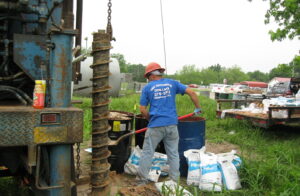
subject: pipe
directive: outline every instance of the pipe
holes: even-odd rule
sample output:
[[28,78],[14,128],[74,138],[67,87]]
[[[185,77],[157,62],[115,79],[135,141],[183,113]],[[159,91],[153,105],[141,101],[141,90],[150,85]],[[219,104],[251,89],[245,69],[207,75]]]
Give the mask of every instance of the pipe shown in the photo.
[[[78,31],[78,33],[75,38],[75,46],[80,46],[81,48],[82,30],[82,21],[83,5],[83,1],[81,0],[77,0],[76,18],[76,28]],[[81,81],[81,62],[77,62],[73,67],[74,71],[73,72],[74,84],[78,84],[78,81]],[[75,53],[75,57],[77,57],[81,55],[81,50],[79,50],[79,51]]]
[[24,72],[19,72],[13,75],[4,77],[0,77],[0,81],[3,80],[12,80],[24,74]]
[[0,91],[6,91],[14,94],[17,99],[21,102],[23,103],[21,104],[27,105],[27,102],[15,91],[11,89],[7,89],[3,88],[0,87]]
[[17,94],[20,95],[23,100],[25,100],[25,105],[28,104],[32,104],[32,101],[30,97],[25,93],[21,90],[17,88],[11,86],[1,85],[0,88],[0,90],[5,91],[9,91],[15,93],[13,94]]
[[36,175],[35,180],[36,178],[35,184],[36,188],[40,190],[43,190],[56,189],[65,187],[63,185],[51,186],[40,186],[39,179],[40,173],[39,175],[40,167],[41,152],[40,148],[42,147],[38,146],[37,148],[38,148],[37,158],[36,171]]
[[73,13],[73,0],[65,0],[63,1],[62,16],[63,21],[64,19],[63,28],[69,29],[73,29],[74,16]]

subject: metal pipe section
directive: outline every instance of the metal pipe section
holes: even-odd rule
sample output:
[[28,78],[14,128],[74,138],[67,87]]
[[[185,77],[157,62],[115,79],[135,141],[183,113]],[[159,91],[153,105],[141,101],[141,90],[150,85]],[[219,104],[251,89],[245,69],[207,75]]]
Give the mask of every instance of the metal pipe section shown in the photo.
[[[64,19],[62,24],[63,30],[55,33],[54,31],[51,37],[51,43],[56,47],[53,47],[50,53],[50,86],[49,84],[50,92],[50,106],[53,107],[65,108],[71,106],[71,92],[72,70],[72,58],[73,34],[69,34],[64,32],[65,29],[70,30],[73,28],[73,15],[72,10],[73,0],[68,0],[63,2],[63,10],[60,15],[60,9],[53,10],[53,18],[61,22],[60,18]],[[49,190],[49,196],[71,196],[72,192],[72,158],[72,144],[58,144],[50,147],[49,151],[50,161],[50,186],[58,186],[63,185],[63,188],[53,189]]]
[[98,32],[93,34],[93,42],[92,46],[93,64],[90,66],[93,70],[93,75],[92,82],[93,80],[92,101],[92,158],[91,175],[92,195],[99,195],[99,192],[103,190],[109,183],[109,173],[110,165],[107,159],[110,155],[110,151],[108,149],[109,138],[108,137],[108,132],[110,128],[108,121],[109,110],[108,112],[109,97],[108,92],[110,88],[109,85],[109,72],[110,52],[111,46],[110,39],[110,35],[105,32],[105,30],[99,30]]
[[[82,22],[83,4],[83,0],[77,0],[76,20],[76,28],[78,31],[78,33],[75,38],[75,44],[76,48],[78,46],[82,47],[81,46],[82,32]],[[76,83],[77,85],[80,80],[81,82],[81,72],[80,74],[81,68],[81,62],[79,61],[80,62],[75,62],[77,63],[73,65],[74,69],[73,77],[75,85]],[[75,56],[76,58],[81,55],[81,50],[78,50],[75,54]]]
[[68,35],[60,34],[56,34],[52,36],[52,41],[55,45],[55,48],[52,53],[50,58],[52,62],[51,71],[51,84],[50,88],[51,92],[51,107],[69,107],[71,102],[71,88],[72,70],[71,59],[72,43],[73,41],[72,36]]
[[[71,157],[72,145],[54,145],[50,147],[50,175],[51,173],[50,183],[51,187],[57,187],[54,189],[49,190],[50,196],[71,196],[71,190],[72,186],[71,179]],[[63,188],[58,188],[61,187]]]
[[[72,68],[71,59],[72,39],[72,35],[58,34],[54,34],[52,37],[52,41],[55,45],[55,48],[51,54],[50,61],[52,65],[50,69],[51,69],[50,93],[50,97],[51,107],[70,107],[71,103],[71,90]],[[58,186],[63,185],[63,188],[53,189],[49,190],[49,195],[54,196],[70,196],[72,187],[71,176],[71,169],[72,165],[71,161],[72,157],[72,144],[66,145],[58,144],[51,147],[49,151],[50,157],[50,173],[51,177],[50,186]]]

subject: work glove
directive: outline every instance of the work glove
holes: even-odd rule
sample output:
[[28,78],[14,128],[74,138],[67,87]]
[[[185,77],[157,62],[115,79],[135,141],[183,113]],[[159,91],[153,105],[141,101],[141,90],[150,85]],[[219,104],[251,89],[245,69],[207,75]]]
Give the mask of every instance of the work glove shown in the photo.
[[201,108],[196,108],[194,111],[195,116],[196,115],[200,115],[201,113]]

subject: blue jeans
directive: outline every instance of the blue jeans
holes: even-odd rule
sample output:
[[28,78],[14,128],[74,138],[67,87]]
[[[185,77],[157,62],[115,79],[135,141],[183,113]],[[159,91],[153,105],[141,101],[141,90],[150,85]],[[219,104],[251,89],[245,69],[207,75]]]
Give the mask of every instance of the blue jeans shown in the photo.
[[156,148],[159,142],[163,140],[164,145],[167,155],[170,168],[169,172],[169,176],[172,180],[177,181],[179,177],[179,160],[178,147],[179,137],[178,132],[177,125],[171,125],[169,126],[148,128],[145,135],[141,157],[139,163],[139,167],[138,174],[141,179],[146,180],[148,179],[148,174],[151,166],[151,162]]

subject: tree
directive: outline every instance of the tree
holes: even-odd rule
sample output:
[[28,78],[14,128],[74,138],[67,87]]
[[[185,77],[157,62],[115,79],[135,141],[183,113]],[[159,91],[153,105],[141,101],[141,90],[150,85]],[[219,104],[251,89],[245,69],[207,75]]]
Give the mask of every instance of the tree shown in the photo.
[[111,54],[112,59],[113,58],[116,58],[118,60],[120,67],[121,74],[122,73],[126,73],[128,72],[127,69],[128,66],[125,59],[124,55],[119,53],[114,53],[116,54]]
[[248,72],[247,74],[249,78],[249,80],[254,81],[268,82],[269,81],[269,77],[268,73],[264,73],[258,70],[257,70],[253,72]]
[[197,69],[195,65],[184,65],[182,69],[179,71],[177,71],[175,75],[176,79],[180,81],[185,84],[192,84],[190,83],[196,84],[200,84],[201,81],[199,69]]
[[274,68],[271,70],[269,75],[270,79],[274,78],[275,77],[291,77],[292,75],[292,66],[290,66],[286,64],[280,64],[275,68]]
[[128,67],[128,73],[132,73],[133,81],[142,82],[146,82],[146,79],[144,78],[145,66],[144,66],[141,64],[129,64]]
[[[265,16],[265,24],[269,24],[272,18],[277,24],[278,22],[279,27],[275,31],[271,30],[270,29],[269,33],[271,36],[271,40],[273,41],[275,40],[280,41],[288,37],[289,39],[293,39],[297,36],[299,40],[300,38],[300,4],[299,0],[269,0],[270,6],[270,7]],[[251,1],[253,0],[248,0]]]
[[226,69],[224,68],[219,64],[215,64],[217,65],[213,65],[208,68],[210,70],[211,70],[217,74],[217,83],[223,83],[223,79],[225,78],[221,78],[221,71],[223,71]]
[[224,70],[222,73],[221,77],[225,78],[227,79],[227,83],[230,84],[236,83],[238,82],[245,81],[249,80],[249,79],[248,75],[243,72],[239,66],[235,65],[236,66],[233,66]]
[[188,74],[196,72],[200,72],[199,71],[196,67],[195,65],[184,65],[183,67],[179,72],[177,71],[178,74]]
[[296,77],[300,77],[300,56],[295,56],[291,63],[290,62],[290,66],[292,67],[292,76]]

